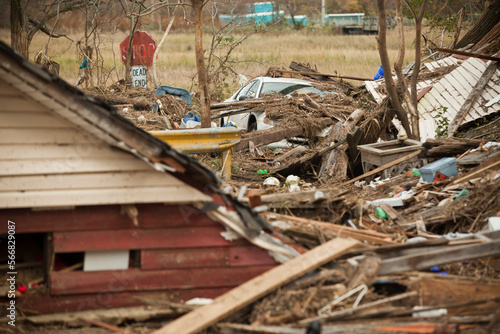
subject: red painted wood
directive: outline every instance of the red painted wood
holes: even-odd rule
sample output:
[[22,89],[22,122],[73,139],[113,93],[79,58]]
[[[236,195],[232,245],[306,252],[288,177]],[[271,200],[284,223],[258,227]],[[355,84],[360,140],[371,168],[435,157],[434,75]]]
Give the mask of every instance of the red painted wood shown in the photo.
[[[83,206],[72,209],[37,211],[29,209],[8,209],[0,210],[0,221],[10,220],[16,222],[16,233],[37,233],[55,231],[97,230],[116,229],[131,229],[136,228],[131,219],[121,213],[121,205],[108,205],[104,206]],[[197,209],[189,205],[167,205],[160,203],[154,204],[137,204],[139,224],[141,228],[175,227],[188,226],[212,226],[219,225]],[[0,224],[0,233],[7,233],[7,224]]]
[[[54,233],[54,249],[56,253],[71,252],[78,252],[102,250],[148,249],[161,248],[180,248],[199,247],[222,246],[228,246],[235,243],[227,241],[219,234],[225,230],[220,224],[216,226],[207,227],[170,228],[160,229],[136,229],[120,230],[86,231],[58,232]],[[246,241],[242,240],[236,243],[241,243]]]
[[190,289],[234,287],[274,267],[267,264],[267,266],[240,267],[230,268],[197,268],[196,270],[188,269],[148,270],[143,271],[139,269],[119,270],[113,271],[52,273],[51,278],[51,295],[57,295],[99,293],[131,291],[146,291],[168,289]]
[[142,270],[162,269],[187,268],[216,267],[233,267],[246,266],[273,265],[277,264],[273,258],[268,255],[267,251],[253,245],[245,246],[217,247],[184,249],[167,249],[145,250],[141,250],[141,266]]
[[248,246],[232,247],[230,249],[230,266],[234,267],[243,266],[268,265],[272,265],[276,266],[278,263],[267,253],[269,252],[265,250],[253,245]]
[[[149,301],[157,301],[161,304],[161,301],[184,302],[194,298],[215,298],[230,290],[231,286],[223,288],[194,289],[186,290],[172,290],[137,292],[103,293],[72,295],[53,296],[49,295],[24,295],[16,297],[16,306],[26,311],[31,310],[42,314],[81,311],[85,310],[148,305],[150,305],[140,300],[145,299]],[[8,302],[8,298],[2,297],[0,302]]]
[[171,249],[141,250],[141,267],[143,270],[162,269],[189,268],[214,267],[225,267],[229,266],[229,249],[233,247],[206,247],[202,248],[191,248]]

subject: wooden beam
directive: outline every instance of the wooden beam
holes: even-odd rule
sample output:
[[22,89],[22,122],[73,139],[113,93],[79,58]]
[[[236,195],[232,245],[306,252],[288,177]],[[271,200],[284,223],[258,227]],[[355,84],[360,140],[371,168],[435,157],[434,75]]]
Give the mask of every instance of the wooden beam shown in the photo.
[[267,218],[273,217],[278,220],[282,220],[299,226],[314,227],[327,231],[331,231],[340,237],[348,237],[363,241],[367,241],[379,244],[397,244],[387,235],[379,232],[368,230],[361,230],[346,226],[342,226],[326,222],[322,222],[298,217],[290,216],[274,213],[266,213]]
[[170,289],[161,291],[146,291],[112,292],[108,289],[99,293],[54,296],[42,294],[38,295],[28,294],[16,297],[16,305],[24,310],[31,310],[38,314],[47,314],[91,310],[107,309],[121,307],[129,307],[143,305],[163,305],[165,300],[176,302],[181,302],[189,300],[193,298],[215,298],[230,290],[233,287],[223,287],[221,288],[203,288],[181,289]]
[[419,150],[400,158],[393,161],[377,168],[369,172],[363,174],[355,178],[341,184],[340,186],[344,186],[355,182],[359,180],[375,174],[383,171],[389,168],[405,161],[416,156],[420,153],[420,150]]
[[[181,248],[197,247],[228,246],[236,243],[227,241],[219,234],[225,230],[222,225],[218,224],[211,226],[166,228],[160,229],[138,229],[116,230],[60,232],[54,233],[54,251],[58,253],[115,250],[140,249],[152,249]],[[244,240],[240,240],[235,242],[240,244]]]
[[489,171],[496,168],[500,167],[500,153],[499,153],[480,164],[478,167],[473,169],[461,177],[456,179],[451,183],[447,187],[447,188],[461,183],[466,182],[474,178],[481,177]]
[[227,247],[203,247],[191,248],[169,249],[141,250],[141,268],[145,270],[187,268],[218,267],[237,267],[261,265],[275,265],[277,264],[273,258],[269,256],[268,252],[262,249],[252,245],[240,246],[231,246]]
[[[101,205],[97,206],[84,206],[61,208],[48,208],[38,211],[23,209],[8,209],[0,210],[0,220],[10,220],[16,222],[16,233],[29,233],[82,231],[115,230],[133,229],[137,228],[127,216],[122,214],[120,205]],[[220,224],[211,219],[196,208],[188,204],[182,205],[166,205],[162,203],[152,204],[134,204],[138,210],[139,227],[147,229],[152,228],[194,227],[201,226],[220,226]],[[0,233],[7,234],[7,225],[3,223],[0,227]]]
[[453,262],[474,259],[483,257],[494,256],[500,254],[500,240],[497,240],[489,242],[460,246],[441,247],[441,249],[435,249],[431,251],[410,255],[383,260],[378,275],[387,275],[400,273],[408,271],[427,269],[436,266]]
[[277,70],[282,73],[298,74],[308,76],[321,76],[333,78],[346,79],[362,81],[373,81],[373,78],[364,78],[358,77],[348,76],[333,74],[327,74],[312,72],[301,71],[287,70]]
[[214,300],[214,302],[206,306],[197,309],[187,314],[154,332],[153,334],[181,333],[188,334],[198,332],[255,301],[282,285],[287,283],[311,270],[320,266],[334,259],[351,248],[355,247],[358,243],[354,240],[338,238],[330,241],[261,275],[239,286]]
[[[448,126],[448,137],[452,137],[455,132],[462,123],[465,118],[479,97],[490,80],[497,70],[498,64],[496,61],[493,61],[486,69],[482,74],[480,78],[472,90],[469,94],[467,98],[458,111],[453,119]],[[496,59],[500,60],[500,58]]]
[[486,59],[484,60],[500,61],[500,58],[497,57],[480,54],[456,50],[441,48],[434,48],[433,50],[446,53],[453,54],[461,55],[475,58]]
[[185,269],[141,270],[137,268],[122,270],[62,273],[58,272],[52,273],[51,282],[51,295],[65,295],[107,292],[144,291],[152,291],[178,289],[209,288],[235,287],[275,267],[274,265],[265,265],[263,266],[235,267],[223,268],[219,267],[209,268]]
[[[302,126],[295,126],[290,128],[283,128],[277,127],[266,130],[261,133],[256,132],[252,133],[245,138],[242,138],[239,143],[232,148],[236,151],[240,151],[247,148],[251,140],[255,145],[263,144],[267,144],[294,137],[298,136],[303,134],[304,130]],[[329,118],[324,118],[319,125],[323,128],[333,124],[333,121]]]

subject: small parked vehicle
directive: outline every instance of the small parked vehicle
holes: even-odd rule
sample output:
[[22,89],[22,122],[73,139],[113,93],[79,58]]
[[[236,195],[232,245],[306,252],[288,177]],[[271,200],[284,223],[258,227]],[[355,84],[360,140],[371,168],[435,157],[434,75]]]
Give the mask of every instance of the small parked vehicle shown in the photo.
[[[246,99],[259,98],[264,94],[273,93],[279,93],[285,95],[298,91],[306,91],[318,94],[322,96],[329,93],[336,94],[335,92],[328,92],[322,91],[314,87],[311,82],[299,79],[287,78],[257,77],[246,84],[228,99],[223,102],[229,102],[242,101]],[[273,127],[273,121],[267,118],[264,111],[254,111],[251,112],[236,114],[221,118],[220,124],[221,128],[230,122],[238,128],[249,132],[257,130],[261,130]]]

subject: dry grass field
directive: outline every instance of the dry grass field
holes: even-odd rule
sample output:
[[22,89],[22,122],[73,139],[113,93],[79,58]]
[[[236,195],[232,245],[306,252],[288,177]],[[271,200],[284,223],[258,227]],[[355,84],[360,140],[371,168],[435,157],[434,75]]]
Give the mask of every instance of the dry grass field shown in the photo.
[[[380,64],[375,36],[355,35],[351,36],[337,35],[326,29],[291,31],[270,31],[252,36],[233,52],[233,69],[238,73],[246,75],[249,79],[263,74],[271,66],[288,67],[291,61],[307,63],[315,67],[322,73],[344,75],[367,78],[373,77]],[[158,78],[162,84],[180,87],[190,90],[195,90],[193,83],[196,73],[194,53],[194,34],[189,32],[171,32],[162,46],[157,63]],[[77,43],[68,39],[53,39],[49,42],[47,55],[61,66],[60,76],[72,84],[78,78],[82,59],[78,52]],[[119,43],[127,36],[122,31],[115,34],[104,34],[100,36],[100,51],[102,55],[104,67],[109,73],[108,85],[124,77],[124,68],[119,59]],[[46,48],[48,37],[39,32],[30,46],[30,56],[32,60],[37,52]],[[405,66],[414,59],[414,30],[407,30],[406,35],[406,49]],[[396,31],[392,30],[388,32],[389,55],[393,61],[397,57],[398,40]],[[4,29],[0,34],[0,40],[10,43],[10,32]],[[237,87],[237,83],[228,78],[228,91],[232,91]],[[211,34],[207,31],[204,35],[206,48],[210,45]],[[151,32],[157,41],[161,40],[161,32]],[[74,39],[82,38],[81,34],[69,34]]]

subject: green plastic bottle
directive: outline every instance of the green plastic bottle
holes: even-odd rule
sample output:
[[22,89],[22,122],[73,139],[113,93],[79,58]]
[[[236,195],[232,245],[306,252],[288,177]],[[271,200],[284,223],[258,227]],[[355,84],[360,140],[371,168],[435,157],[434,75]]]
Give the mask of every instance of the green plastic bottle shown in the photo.
[[257,173],[259,175],[267,175],[268,174],[267,170],[258,170]]
[[377,206],[376,211],[377,216],[383,219],[387,219],[387,215],[385,211],[380,207],[378,207]]

